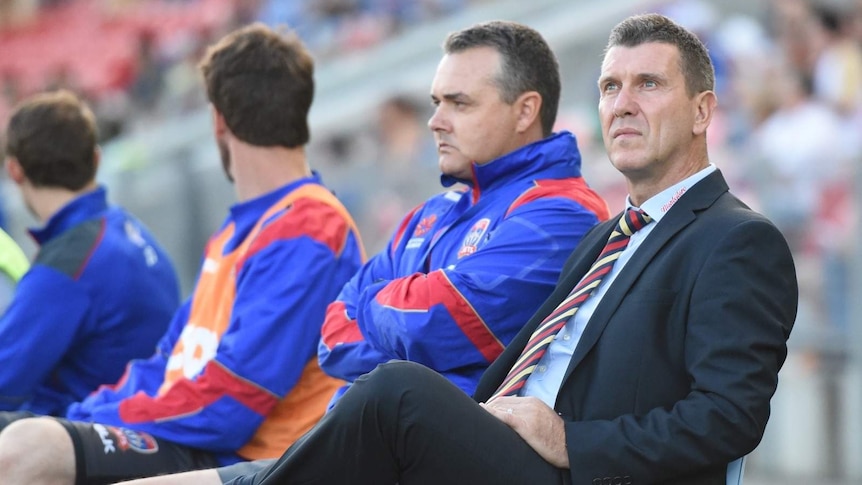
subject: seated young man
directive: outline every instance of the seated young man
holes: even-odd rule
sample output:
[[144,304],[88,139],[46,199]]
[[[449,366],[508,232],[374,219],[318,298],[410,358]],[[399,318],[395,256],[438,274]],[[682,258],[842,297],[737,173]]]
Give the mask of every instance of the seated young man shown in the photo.
[[[17,284],[15,294],[0,320],[0,411],[19,411],[18,417],[34,414],[62,416],[69,404],[85,398],[100,385],[114,383],[122,374],[129,360],[149,356],[179,304],[179,285],[170,259],[143,224],[123,209],[107,203],[107,190],[95,181],[100,160],[95,119],[90,109],[70,91],[34,95],[16,107],[6,131],[6,170],[32,214],[42,225],[29,231],[39,248],[32,266]],[[10,418],[0,416],[0,427]]]

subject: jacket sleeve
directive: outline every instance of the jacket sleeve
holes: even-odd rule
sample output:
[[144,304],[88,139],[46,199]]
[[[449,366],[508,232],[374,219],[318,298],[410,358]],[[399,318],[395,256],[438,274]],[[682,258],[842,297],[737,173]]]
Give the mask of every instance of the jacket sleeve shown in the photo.
[[[370,355],[377,354],[380,363],[395,358],[418,362],[442,373],[465,368],[484,368],[496,358],[553,288],[564,261],[584,233],[598,222],[598,217],[575,202],[558,198],[543,198],[520,206],[511,212],[492,230],[489,241],[476,252],[453,265],[429,272],[397,276],[366,278],[358,288],[351,289],[353,301],[340,314],[342,319],[353,320],[361,343],[344,350],[360,356],[353,360],[360,365],[350,377],[372,370]],[[458,384],[471,393],[476,382]]]
[[361,375],[374,369],[378,364],[398,357],[385,354],[365,340],[356,322],[357,302],[364,289],[379,281],[391,281],[394,277],[394,266],[390,249],[379,253],[361,268],[342,289],[336,300],[328,306],[318,349],[318,358],[321,368],[329,375],[351,382]]
[[573,483],[587,483],[597,476],[628,475],[637,483],[654,483],[718,464],[725,464],[752,451],[760,440],[769,416],[769,402],[776,389],[778,372],[786,357],[786,344],[795,316],[797,295],[796,280],[790,253],[783,238],[775,227],[763,222],[740,224],[726,232],[699,270],[687,304],[683,357],[690,386],[689,394],[671,406],[657,407],[641,415],[623,415],[611,420],[570,421],[566,423],[566,439]]
[[235,300],[228,327],[219,344],[215,357],[193,379],[181,379],[157,397],[140,391],[126,399],[92,409],[91,420],[107,424],[124,425],[182,444],[215,452],[234,452],[248,441],[270,411],[295,385],[308,362],[314,357],[326,306],[343,283],[336,277],[333,251],[326,245],[307,237],[274,240],[248,258],[238,271]]
[[90,298],[86,291],[67,276],[51,268],[36,264],[19,282],[12,302],[0,319],[0,371],[0,410],[15,410],[31,398],[36,387],[46,381],[55,367],[73,343],[76,335],[84,322],[90,305]]

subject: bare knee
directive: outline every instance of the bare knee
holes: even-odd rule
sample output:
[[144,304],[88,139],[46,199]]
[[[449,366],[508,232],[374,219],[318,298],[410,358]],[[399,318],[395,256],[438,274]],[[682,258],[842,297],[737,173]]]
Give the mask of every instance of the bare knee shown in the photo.
[[192,483],[199,485],[222,485],[222,481],[218,473],[215,469],[208,469],[168,475],[146,478],[127,482],[123,482],[123,485],[185,485]]
[[0,433],[0,470],[4,470],[0,477],[0,485],[6,485],[26,483],[30,484],[57,485],[73,484],[75,479],[75,457],[71,438],[61,424],[51,418],[31,418],[12,423]]

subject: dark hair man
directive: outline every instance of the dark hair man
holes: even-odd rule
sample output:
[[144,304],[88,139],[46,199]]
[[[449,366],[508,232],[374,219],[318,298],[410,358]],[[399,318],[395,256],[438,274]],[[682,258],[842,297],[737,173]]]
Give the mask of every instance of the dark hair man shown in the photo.
[[129,360],[149,356],[180,302],[178,282],[170,259],[144,225],[124,209],[107,204],[107,190],[95,180],[100,161],[95,117],[86,104],[68,90],[35,95],[19,104],[12,115],[6,131],[6,169],[26,205],[42,226],[29,231],[39,248],[32,266],[19,282],[9,307],[0,320],[0,411],[21,411],[15,415],[62,415],[69,404],[81,400],[101,385],[115,382],[121,376]]

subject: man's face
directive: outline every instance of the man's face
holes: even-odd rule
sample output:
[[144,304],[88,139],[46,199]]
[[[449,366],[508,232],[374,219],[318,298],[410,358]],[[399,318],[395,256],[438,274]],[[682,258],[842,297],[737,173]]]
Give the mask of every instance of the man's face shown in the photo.
[[599,110],[604,142],[611,163],[631,181],[654,181],[683,172],[692,161],[695,117],[697,113],[697,96],[691,99],[687,94],[685,80],[680,67],[680,55],[677,47],[666,43],[651,42],[632,47],[615,46],[609,49],[604,59],[599,84],[600,95]]
[[471,162],[486,163],[518,148],[515,135],[517,116],[516,107],[503,102],[494,81],[500,70],[500,54],[490,47],[480,47],[445,55],[439,64],[431,88],[431,100],[436,107],[428,125],[433,133],[438,150],[441,173],[464,179],[471,179]]

